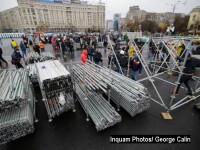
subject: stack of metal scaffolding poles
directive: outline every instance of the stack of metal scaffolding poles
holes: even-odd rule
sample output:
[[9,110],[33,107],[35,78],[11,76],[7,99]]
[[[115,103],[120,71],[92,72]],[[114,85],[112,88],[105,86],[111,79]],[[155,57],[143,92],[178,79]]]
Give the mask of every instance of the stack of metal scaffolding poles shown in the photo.
[[40,55],[36,52],[31,51],[29,52],[25,55],[25,61],[27,64],[31,64],[35,62],[42,62],[48,60],[55,60],[56,59],[54,55],[49,52],[46,52],[40,53]]
[[1,73],[0,76],[1,85],[0,88],[0,119],[0,144],[4,144],[13,140],[17,139],[33,132],[34,132],[34,121],[38,121],[35,115],[35,99],[33,90],[29,80],[28,77],[27,73],[25,69],[14,70],[10,69],[11,70],[6,70]]
[[83,80],[84,75],[83,74],[84,70],[86,72],[85,79],[85,84],[88,90],[91,91],[99,91],[104,93],[108,95],[109,98],[109,93],[112,100],[118,105],[118,110],[121,106],[122,107],[132,116],[134,116],[150,107],[150,96],[147,91],[147,90],[143,85],[128,78],[105,67],[100,67],[90,62],[83,65],[75,65],[73,66],[74,76],[76,81],[81,83]]
[[28,66],[27,64],[27,69],[29,72],[29,77],[31,81],[33,84],[38,83],[37,72],[37,70],[35,64],[29,64]]
[[0,144],[4,144],[16,139],[17,139],[33,132],[34,132],[34,118],[33,113],[29,104],[27,103],[26,105],[20,108],[12,109],[14,108],[9,109],[9,110],[2,113],[0,113]]
[[70,73],[69,73],[63,65],[57,60],[51,60],[43,62],[37,63],[36,62],[37,76],[41,90],[41,91],[49,119],[50,123],[54,117],[58,116],[64,112],[69,110],[71,109],[75,110],[73,94],[73,85]]
[[31,51],[29,52],[24,56],[25,60],[25,61],[27,64],[31,64],[35,62],[36,60],[36,62],[40,60],[40,55],[36,52]]
[[4,110],[8,109],[12,107],[21,107],[25,104],[26,100],[26,96],[27,88],[29,85],[27,84],[28,80],[28,77],[26,71],[23,69],[19,69],[21,70],[6,70],[1,73],[0,78],[1,82],[0,89],[0,112]]
[[[87,113],[94,123],[97,130],[98,131],[100,131],[112,126],[120,122],[121,121],[121,117],[109,103],[104,99],[102,95],[97,92],[92,91],[94,92],[89,91],[87,92],[89,93],[85,94],[83,85],[76,84],[76,91],[78,98],[78,100],[86,113],[86,115]],[[86,96],[87,94],[87,98],[86,100]]]

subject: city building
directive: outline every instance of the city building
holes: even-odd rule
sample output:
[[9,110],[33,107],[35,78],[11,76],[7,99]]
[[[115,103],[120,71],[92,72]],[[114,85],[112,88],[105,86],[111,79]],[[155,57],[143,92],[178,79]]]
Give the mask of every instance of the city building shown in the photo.
[[17,0],[19,6],[0,12],[0,16],[2,24],[2,30],[5,32],[27,32],[32,33],[37,31],[50,32],[66,31],[70,32],[81,31],[86,32],[91,30],[91,29],[99,31],[103,31],[105,27],[105,5],[101,3],[95,5],[87,4],[85,3],[81,4],[80,0],[50,0]]
[[188,23],[188,27],[187,27],[190,33],[196,33],[194,32],[199,33],[200,33],[200,6],[197,6],[195,9],[194,7],[190,14],[190,18]]
[[169,12],[163,13],[147,12],[143,10],[140,9],[139,6],[134,6],[130,7],[126,17],[128,21],[129,20],[133,21],[133,24],[135,21],[139,21],[140,22],[145,20],[145,19],[153,21],[157,23],[164,22],[171,22],[169,21],[173,22],[176,16],[178,15],[182,17],[186,16],[185,15],[181,13],[177,13]]
[[119,29],[120,22],[121,16],[121,14],[114,14],[114,18],[113,21],[114,19],[113,27],[114,31],[118,31]]
[[107,20],[106,23],[106,31],[110,31],[113,30],[113,20]]
[[135,21],[141,21],[145,20],[147,13],[146,11],[142,10],[140,10],[139,6],[134,6],[130,7],[126,17],[128,21],[129,20],[132,20],[134,24]]
[[2,21],[1,20],[1,16],[0,18],[0,34],[3,30]]

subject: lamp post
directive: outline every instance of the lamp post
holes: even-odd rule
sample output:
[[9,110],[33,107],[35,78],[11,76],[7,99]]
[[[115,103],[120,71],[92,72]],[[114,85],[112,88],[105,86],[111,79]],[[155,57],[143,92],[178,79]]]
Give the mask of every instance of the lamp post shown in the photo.
[[176,6],[181,2],[179,1],[173,5],[173,14],[175,12]]
[[[178,1],[174,4],[172,4],[173,8],[172,12],[174,13],[177,7],[177,5],[181,4],[185,4],[184,5],[188,2],[186,1],[182,3],[181,2],[180,0]],[[170,36],[171,34],[171,30],[173,33],[174,27],[173,28],[174,24],[174,19],[175,18],[169,20],[170,23],[169,32]]]

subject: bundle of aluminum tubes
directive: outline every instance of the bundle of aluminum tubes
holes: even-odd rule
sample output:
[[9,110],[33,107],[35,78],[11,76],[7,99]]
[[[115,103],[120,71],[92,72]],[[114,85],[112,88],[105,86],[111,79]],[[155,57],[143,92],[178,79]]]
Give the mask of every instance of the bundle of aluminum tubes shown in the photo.
[[20,108],[11,109],[2,113],[0,113],[0,144],[4,144],[13,140],[17,139],[33,132],[34,132],[34,119],[32,111],[30,105],[27,103],[26,105]]
[[37,74],[37,70],[35,64],[31,64],[27,65],[27,70],[29,70],[29,76],[32,83],[38,83]]
[[80,85],[76,84],[76,92],[78,96],[78,99],[80,103],[85,111],[90,116],[94,123],[97,130],[98,131],[102,130],[114,125],[119,122],[121,121],[121,117],[109,103],[104,99],[102,95],[95,92],[89,92],[87,95],[87,100],[86,98],[85,100],[86,96],[84,92],[84,87]]
[[27,64],[31,64],[35,62],[42,62],[48,60],[55,60],[55,57],[50,52],[46,52],[40,53],[40,55],[36,52],[30,51],[32,52],[28,52],[25,56],[25,60]]
[[52,118],[59,115],[65,111],[72,109],[74,109],[73,92],[73,86],[70,74],[62,64],[57,60],[50,60],[52,61],[48,61],[37,63],[36,62],[37,75],[43,98],[47,111],[49,117],[49,121],[52,121]]
[[19,69],[21,70],[15,70],[3,71],[0,76],[1,85],[0,86],[0,112],[4,110],[8,109],[12,107],[22,107],[26,101],[26,95],[25,95],[27,90],[28,84],[27,85],[28,79],[27,74],[25,70],[23,69]]
[[21,137],[33,132],[34,130],[35,108],[35,100],[32,87],[29,80],[28,79],[26,71],[27,70],[21,69],[17,70],[9,70],[3,71],[0,75],[0,82],[2,83],[0,86],[0,119],[0,144],[3,144]]
[[83,82],[83,74],[85,70],[85,80],[87,89],[91,91],[100,91],[108,95],[108,99],[109,98],[118,105],[119,110],[120,106],[124,108],[131,116],[135,116],[135,115],[144,111],[148,108],[150,107],[150,96],[147,91],[147,90],[143,85],[128,78],[105,67],[103,67],[97,66],[92,63],[87,63],[84,65],[77,65],[73,66],[73,70],[75,75],[75,79],[80,82]]

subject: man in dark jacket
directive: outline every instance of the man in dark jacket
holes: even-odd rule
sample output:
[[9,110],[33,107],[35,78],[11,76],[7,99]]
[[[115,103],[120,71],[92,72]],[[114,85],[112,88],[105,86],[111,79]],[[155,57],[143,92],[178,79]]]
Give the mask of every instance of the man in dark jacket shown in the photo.
[[90,46],[89,45],[88,52],[88,56],[90,61],[93,61],[93,57],[95,53],[94,45]]
[[108,44],[107,40],[104,40],[104,44],[103,42],[104,48],[104,53],[106,53],[106,51]]
[[120,66],[122,67],[122,71],[125,72],[127,68],[128,64],[128,56],[126,56],[124,51],[122,49],[120,52]]
[[137,81],[138,77],[138,74],[141,74],[142,69],[142,65],[138,57],[139,56],[134,56],[131,60],[130,67],[131,65],[132,73],[132,79],[136,81]]
[[[1,48],[0,49],[0,60],[2,60],[2,61],[6,63],[7,67],[8,65],[8,64],[6,60],[2,57],[3,52]],[[0,67],[1,65],[1,61],[0,62]]]
[[38,44],[34,43],[33,48],[35,52],[37,52],[40,56],[40,46],[39,48]]
[[22,68],[24,68],[21,63],[21,59],[22,57],[20,53],[20,51],[21,50],[17,49],[12,53],[11,58],[12,56],[12,64],[14,64],[15,65],[17,69]]
[[99,62],[102,62],[102,55],[100,51],[98,49],[95,53],[94,58],[95,64],[99,65]]
[[20,48],[22,52],[22,55],[23,59],[25,54],[26,56],[26,47],[24,43],[23,42],[22,40],[20,43]]
[[67,45],[65,41],[63,39],[61,43],[62,52],[63,58],[67,50]]
[[[193,98],[192,93],[191,87],[189,85],[189,79],[190,81],[192,77],[196,67],[200,67],[200,61],[199,59],[188,56],[188,59],[186,61],[185,68],[183,70],[183,74],[180,79],[177,89],[174,90],[175,94],[178,94],[178,92],[182,83],[184,83],[186,87],[188,90],[188,98]],[[184,58],[177,57],[178,60],[180,61],[184,61]]]
[[194,50],[191,52],[195,55],[200,55],[200,47],[198,43],[198,47],[197,45],[196,50]]

